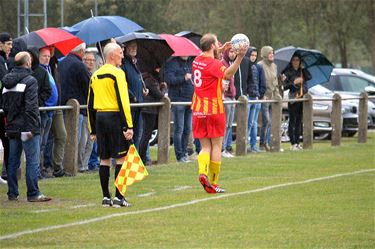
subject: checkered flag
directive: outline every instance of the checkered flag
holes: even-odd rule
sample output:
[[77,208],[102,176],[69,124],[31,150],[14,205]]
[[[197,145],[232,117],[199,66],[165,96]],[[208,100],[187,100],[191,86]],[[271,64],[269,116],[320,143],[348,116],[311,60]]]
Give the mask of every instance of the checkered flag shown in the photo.
[[122,195],[125,196],[125,193],[127,189],[127,186],[129,186],[136,182],[136,181],[140,181],[144,179],[144,177],[148,175],[148,173],[135,147],[133,143],[129,148],[128,152],[126,156],[119,173],[115,181],[115,185]]

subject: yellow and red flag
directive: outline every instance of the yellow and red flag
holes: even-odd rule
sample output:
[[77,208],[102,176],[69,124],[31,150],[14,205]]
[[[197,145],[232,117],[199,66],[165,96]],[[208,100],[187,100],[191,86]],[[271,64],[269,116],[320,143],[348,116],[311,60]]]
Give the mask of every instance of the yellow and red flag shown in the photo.
[[127,189],[127,186],[129,186],[136,182],[136,181],[140,181],[144,179],[144,177],[148,175],[148,173],[135,147],[133,143],[129,148],[128,152],[126,156],[119,173],[115,181],[115,185],[122,195],[125,196],[125,193]]

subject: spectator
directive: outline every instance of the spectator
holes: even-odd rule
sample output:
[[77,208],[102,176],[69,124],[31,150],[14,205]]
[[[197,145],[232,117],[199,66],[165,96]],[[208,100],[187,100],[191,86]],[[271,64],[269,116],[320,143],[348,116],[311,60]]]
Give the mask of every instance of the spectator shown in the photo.
[[[87,140],[86,149],[84,155],[83,154],[84,165],[88,164],[88,169],[91,171],[95,171],[99,169],[100,163],[98,159],[97,148],[97,146],[96,141],[92,141],[90,138]],[[86,51],[83,57],[83,61],[85,64],[91,75],[98,69],[98,64],[96,61],[94,52]]]
[[[253,48],[249,48],[247,55],[250,59],[250,63],[252,70],[252,81],[248,84],[248,88],[247,93],[248,91],[249,100],[254,100],[263,99],[264,93],[265,95],[266,86],[264,72],[261,66],[256,63],[257,56],[257,52],[256,48],[252,47]],[[256,145],[257,141],[258,119],[258,115],[261,107],[261,103],[250,103],[249,106],[248,125],[249,143],[249,147],[246,151],[256,153],[261,152]]]
[[[39,66],[41,62],[46,62],[48,59],[49,61],[50,53],[49,49],[42,50],[42,56],[36,48],[27,50],[31,56],[32,60],[32,76],[37,80],[38,84],[38,99],[39,107],[47,106],[47,100],[52,96],[52,90],[50,81],[48,73],[45,69]],[[40,111],[41,123],[41,132],[40,136],[41,140],[40,145],[41,146],[40,153],[40,164],[39,179],[52,177],[48,170],[44,164],[44,154],[48,137],[52,122],[52,112],[46,111]]]
[[[274,61],[274,51],[272,47],[268,46],[264,46],[261,50],[261,54],[262,60],[258,63],[264,71],[265,75],[266,86],[266,90],[265,94],[263,98],[265,100],[271,100],[275,98],[279,93],[279,86],[277,74],[277,67]],[[263,150],[270,151],[271,139],[271,118],[272,112],[270,103],[261,103],[262,124],[260,138],[260,149]]]
[[[129,96],[131,103],[143,103],[143,96],[146,92],[144,90],[143,81],[141,73],[138,68],[137,53],[137,41],[133,40],[125,43],[124,57],[121,68],[124,70],[129,89]],[[134,135],[133,140],[135,145],[138,150],[141,138],[143,129],[143,120],[141,114],[141,108],[132,107],[132,116],[134,128]]]
[[[83,56],[86,48],[86,44],[82,43],[75,48],[60,62],[58,66],[59,70],[59,79],[61,87],[61,103],[64,104],[70,99],[76,99],[80,105],[87,105],[88,87],[90,78],[90,74],[86,66],[82,61]],[[80,110],[79,121],[78,140],[79,142],[78,155],[78,160],[79,172],[83,172],[88,171],[88,164],[84,165],[83,155],[86,149],[86,144],[89,136],[88,132],[87,123],[87,114],[86,110],[82,109]]]
[[[232,132],[232,126],[234,119],[235,108],[235,104],[225,104],[224,107],[225,108],[226,122],[225,135],[224,133],[223,143],[222,156],[230,158],[230,157],[234,157],[231,152],[228,145],[228,150],[225,146],[231,142],[227,141],[233,139],[228,137],[232,135],[231,130]],[[235,99],[236,93],[236,88],[234,82],[234,77],[232,77],[228,80],[224,80],[223,78],[224,88],[224,100],[227,101],[232,101]],[[229,67],[234,61],[236,57],[236,52],[232,49],[223,52],[223,59],[221,60],[224,66]]]
[[[166,63],[165,68],[164,80],[168,85],[168,96],[172,102],[190,102],[192,99],[194,88],[192,78],[192,59],[186,56],[182,57],[173,57]],[[190,162],[187,157],[187,146],[190,135],[192,131],[192,114],[191,107],[186,105],[173,105],[172,110],[174,129],[173,139],[175,154],[177,162],[181,162],[183,163]]]
[[116,158],[115,179],[119,173],[125,157],[129,148],[129,141],[133,136],[133,127],[131,115],[129,98],[127,88],[127,84],[124,72],[118,68],[121,64],[123,56],[123,52],[120,46],[111,42],[104,47],[104,56],[106,63],[98,70],[94,74],[91,78],[89,95],[88,100],[89,128],[93,141],[97,138],[100,161],[99,176],[103,195],[102,206],[107,207],[111,206],[118,207],[127,207],[132,206],[121,194],[117,188],[115,197],[112,201],[109,189],[109,182],[111,158]]
[[[301,61],[300,57],[297,55],[293,55],[290,64],[284,72],[285,77],[284,84],[284,89],[289,91],[288,95],[289,99],[295,99],[302,98],[307,93],[308,89],[306,81],[310,80],[311,76],[309,72],[302,68]],[[288,134],[290,138],[291,150],[299,150],[303,148],[300,144],[300,139],[302,126],[303,106],[303,102],[288,102],[288,109],[289,119]]]
[[6,133],[10,140],[10,149],[8,173],[8,199],[11,201],[17,201],[19,196],[17,176],[17,170],[20,166],[22,149],[24,150],[26,158],[26,172],[27,200],[30,202],[42,202],[51,200],[51,198],[47,197],[40,193],[38,185],[38,173],[40,149],[40,117],[38,107],[38,84],[35,78],[31,76],[31,57],[29,53],[25,52],[20,52],[15,57],[15,68],[3,78],[4,89],[3,92],[3,101],[4,111],[7,118]]
[[[165,82],[159,83],[160,78],[159,77],[158,70],[156,65],[142,65],[142,71],[145,73],[141,74],[145,81],[146,86],[149,91],[147,95],[143,98],[145,103],[157,102],[161,100],[161,99],[165,94],[167,90],[167,86]],[[158,112],[157,107],[144,107],[141,112],[144,124],[148,124],[144,128],[141,139],[139,147],[139,153],[141,158],[143,162],[146,162],[146,155],[149,142],[153,130],[156,125],[157,118]]]
[[[8,63],[9,55],[11,51],[13,42],[11,37],[9,33],[4,32],[0,34],[0,82],[2,79],[9,71],[9,67]],[[0,113],[0,137],[4,149],[3,154],[4,152],[2,168],[0,179],[0,182],[6,184],[7,176],[7,170],[9,154],[9,140],[5,133],[5,115]],[[0,103],[2,103],[1,94],[0,95]],[[2,86],[0,86],[0,89],[2,93]]]

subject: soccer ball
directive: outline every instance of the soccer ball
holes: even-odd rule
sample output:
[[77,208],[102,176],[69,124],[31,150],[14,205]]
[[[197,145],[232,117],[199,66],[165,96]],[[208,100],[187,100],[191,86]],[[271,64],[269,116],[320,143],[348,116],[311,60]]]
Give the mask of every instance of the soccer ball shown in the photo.
[[250,46],[250,42],[248,37],[244,34],[238,33],[233,36],[231,40],[232,48],[233,49],[237,52],[241,49],[240,48],[244,47],[248,48]]

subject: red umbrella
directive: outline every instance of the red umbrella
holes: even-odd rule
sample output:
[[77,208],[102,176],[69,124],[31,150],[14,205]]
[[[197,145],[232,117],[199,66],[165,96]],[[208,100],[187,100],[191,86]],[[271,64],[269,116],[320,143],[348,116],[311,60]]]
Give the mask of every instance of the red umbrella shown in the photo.
[[35,47],[39,49],[43,47],[49,46],[53,46],[57,49],[64,55],[68,54],[75,47],[83,42],[77,37],[61,29],[55,28],[42,28],[44,29],[37,30],[24,35],[16,39],[22,39],[26,43],[28,47]]
[[160,34],[160,36],[164,39],[165,39],[169,46],[173,49],[174,53],[172,56],[198,56],[201,52],[201,51],[193,42],[188,39],[184,37],[181,37],[169,34]]

